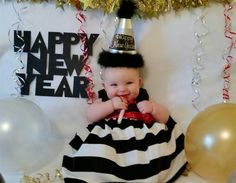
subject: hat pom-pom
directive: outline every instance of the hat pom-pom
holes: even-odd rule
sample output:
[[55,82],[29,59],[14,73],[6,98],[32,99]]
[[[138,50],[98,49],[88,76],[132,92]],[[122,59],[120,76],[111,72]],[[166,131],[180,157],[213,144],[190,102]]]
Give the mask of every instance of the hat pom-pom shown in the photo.
[[121,4],[117,12],[117,16],[120,18],[122,18],[131,19],[131,18],[134,14],[137,8],[135,3],[131,0],[122,0]]

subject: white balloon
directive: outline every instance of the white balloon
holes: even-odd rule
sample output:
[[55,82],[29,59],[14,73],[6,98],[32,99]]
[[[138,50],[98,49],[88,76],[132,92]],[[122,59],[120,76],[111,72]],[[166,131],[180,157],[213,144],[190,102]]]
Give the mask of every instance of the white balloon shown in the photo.
[[5,183],[5,181],[0,172],[0,183]]
[[27,173],[35,171],[41,168],[49,162],[49,158],[48,153],[54,147],[49,147],[52,143],[50,136],[51,128],[48,120],[41,109],[34,103],[28,100],[19,97],[17,98],[6,98],[0,100],[0,168],[3,171],[18,172],[22,172]]

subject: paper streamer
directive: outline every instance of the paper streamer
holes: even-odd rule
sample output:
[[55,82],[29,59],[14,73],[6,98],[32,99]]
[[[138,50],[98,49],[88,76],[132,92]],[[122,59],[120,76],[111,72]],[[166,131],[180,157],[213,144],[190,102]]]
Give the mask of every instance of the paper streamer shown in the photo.
[[202,63],[203,61],[203,57],[205,54],[205,50],[203,46],[203,39],[208,33],[208,31],[205,20],[205,13],[204,9],[199,9],[199,12],[196,13],[198,14],[194,23],[194,35],[197,42],[197,44],[194,49],[193,51],[194,55],[192,73],[193,71],[193,76],[192,81],[191,83],[194,94],[194,96],[192,100],[192,104],[195,109],[199,111],[200,96],[201,78],[201,70],[205,69]]
[[78,10],[76,17],[77,19],[80,23],[79,33],[81,42],[81,47],[80,47],[82,52],[83,57],[82,61],[84,62],[85,75],[88,81],[88,86],[86,89],[86,90],[88,97],[88,101],[87,101],[89,104],[94,102],[95,98],[96,100],[96,95],[94,91],[93,90],[94,85],[92,77],[93,77],[93,73],[89,64],[88,63],[89,59],[88,46],[88,38],[86,33],[83,27],[83,26],[86,21],[86,17],[83,13],[82,11]]
[[226,49],[226,54],[223,55],[223,60],[224,58],[225,64],[223,70],[223,77],[224,81],[223,88],[223,94],[222,92],[223,98],[223,102],[225,103],[229,101],[230,99],[230,87],[231,81],[230,76],[231,76],[230,72],[232,63],[234,61],[234,57],[232,55],[233,48],[235,48],[236,46],[236,40],[235,38],[236,32],[231,30],[232,26],[232,20],[231,13],[234,8],[234,5],[232,4],[226,4],[225,6],[224,13],[225,27],[224,33],[225,37],[229,40],[230,44],[229,45]]
[[119,123],[117,124],[121,124],[123,117],[125,113],[125,109],[122,109],[119,114],[117,122]]

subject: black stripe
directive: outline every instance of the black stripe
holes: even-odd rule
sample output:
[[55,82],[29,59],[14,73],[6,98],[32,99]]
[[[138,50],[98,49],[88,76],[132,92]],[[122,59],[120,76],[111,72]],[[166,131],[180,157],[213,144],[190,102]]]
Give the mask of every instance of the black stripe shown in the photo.
[[86,183],[88,182],[78,179],[68,178],[64,178],[64,182],[67,183]]
[[152,133],[147,133],[145,137],[143,139],[137,140],[136,137],[132,137],[131,139],[127,140],[116,140],[112,139],[112,135],[110,134],[107,135],[103,137],[102,138],[94,134],[90,133],[85,141],[86,144],[102,144],[107,145],[114,148],[115,149],[117,153],[123,153],[134,150],[146,151],[149,146],[156,144],[160,144],[166,142],[167,144],[170,140],[172,135],[172,132],[175,126],[174,127],[175,124],[171,125],[169,125],[168,130],[162,130],[158,133],[155,135]]
[[[141,129],[146,125],[146,127],[151,128],[155,123],[150,124],[145,124],[143,121],[137,120],[123,119],[121,124],[118,123],[117,120],[109,119],[111,120],[105,121],[107,120],[102,120],[98,122],[88,125],[87,129],[91,132],[95,126],[99,126],[103,129],[105,129],[105,126],[109,126],[112,129],[116,127],[117,127],[123,130],[130,126],[132,126],[134,128],[139,128]],[[177,123],[172,119],[174,118],[170,117],[169,118],[166,124],[167,128],[171,128]]]
[[149,164],[138,164],[125,167],[121,167],[111,160],[99,157],[73,157],[73,158],[66,156],[64,156],[63,162],[62,166],[66,168],[70,171],[74,171],[75,172],[79,171],[84,172],[92,172],[105,173],[112,174],[123,179],[127,180],[144,179],[155,175],[166,169],[170,168],[172,160],[176,158],[176,157],[184,148],[184,137],[182,134],[180,137],[176,139],[177,149],[172,154],[165,156],[157,158],[158,159],[151,160]]
[[99,138],[95,135],[90,134],[88,138],[86,139],[85,143],[93,145],[94,144],[102,144],[107,145],[115,149],[117,153],[123,153],[128,152],[134,150],[146,151],[149,146],[156,144],[160,144],[164,142],[168,142],[171,137],[171,135],[166,133],[162,131],[155,136],[154,134],[147,134],[144,139],[138,140],[134,139],[136,138],[134,137],[128,140],[120,140],[112,141],[112,137],[110,134],[103,138]]
[[76,150],[78,150],[82,144],[83,142],[81,138],[76,134],[74,138],[69,142],[71,143],[69,143],[72,148]]
[[177,178],[180,177],[186,168],[187,162],[178,170],[180,171],[176,172],[176,174],[168,181],[165,183],[174,183],[172,182],[176,181]]

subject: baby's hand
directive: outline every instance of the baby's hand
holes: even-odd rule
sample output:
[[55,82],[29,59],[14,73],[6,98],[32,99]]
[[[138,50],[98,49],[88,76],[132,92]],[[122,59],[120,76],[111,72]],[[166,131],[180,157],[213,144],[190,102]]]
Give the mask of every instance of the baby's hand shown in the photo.
[[123,109],[127,109],[128,106],[127,101],[125,98],[119,97],[115,97],[111,99],[114,109],[114,110]]
[[153,105],[151,101],[146,100],[139,102],[137,105],[137,106],[140,112],[144,114],[145,113],[152,113],[153,111]]

